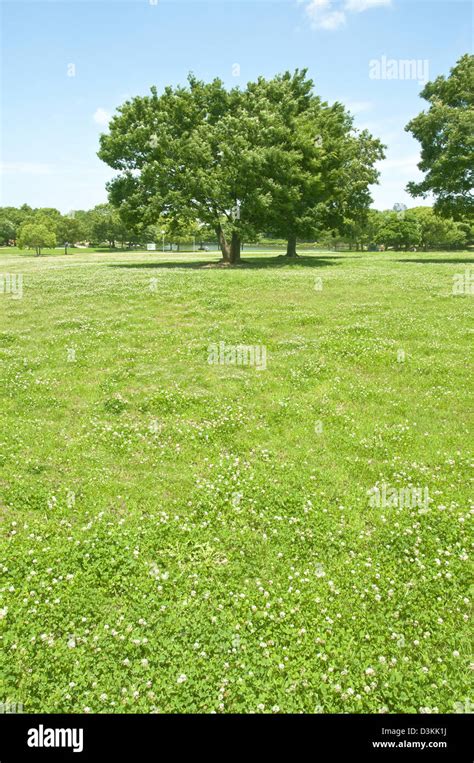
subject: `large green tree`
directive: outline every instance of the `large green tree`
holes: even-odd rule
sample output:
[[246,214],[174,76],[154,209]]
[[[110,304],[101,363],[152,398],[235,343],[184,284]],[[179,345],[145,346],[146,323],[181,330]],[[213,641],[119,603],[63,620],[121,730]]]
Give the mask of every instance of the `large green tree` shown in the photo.
[[258,142],[260,123],[246,106],[247,95],[235,88],[227,92],[218,78],[207,85],[190,75],[187,87],[167,88],[160,96],[153,87],[150,96],[138,97],[125,103],[111,121],[109,134],[102,135],[99,156],[120,173],[109,185],[109,198],[125,219],[150,224],[161,218],[167,219],[171,227],[178,225],[184,216],[211,227],[215,231],[225,262],[239,262],[242,237],[251,235],[272,199],[262,191],[261,179],[265,168],[265,158]]
[[421,161],[418,166],[426,174],[422,182],[409,182],[408,189],[412,195],[425,197],[429,192],[435,196],[435,209],[442,214],[459,219],[468,217],[472,219],[474,206],[473,183],[474,175],[474,55],[464,55],[451,70],[449,77],[440,76],[425,86],[420,96],[429,103],[429,108],[410,121],[406,127],[421,144]]
[[306,76],[306,70],[297,70],[292,74],[286,72],[269,80],[262,78],[248,86],[256,114],[270,114],[270,130],[260,133],[262,148],[266,149],[267,165],[265,178],[268,182],[266,190],[271,194],[271,204],[266,228],[278,237],[287,238],[287,256],[296,256],[296,243],[298,238],[313,238],[324,228],[336,228],[342,231],[348,225],[365,223],[371,199],[369,186],[377,181],[378,173],[374,164],[384,156],[382,144],[366,131],[358,132],[353,127],[353,120],[342,104],[337,102],[330,106],[314,94],[314,82]]
[[349,219],[366,213],[371,198],[367,187],[378,179],[374,163],[383,156],[382,145],[366,132],[355,134],[350,116],[341,104],[326,105],[313,92],[314,85],[303,70],[293,74],[287,72],[270,80],[260,79],[242,91],[236,88],[226,91],[218,78],[207,85],[190,75],[187,87],[167,88],[160,96],[154,88],[151,95],[126,102],[111,121],[109,133],[101,137],[99,156],[120,173],[108,186],[110,200],[120,211],[122,218],[138,224],[151,224],[159,217],[167,221],[170,229],[180,227],[183,217],[213,227],[225,261],[239,262],[242,239],[256,236],[261,229],[288,239],[288,254],[295,255],[297,236],[311,236],[327,223],[342,225]]

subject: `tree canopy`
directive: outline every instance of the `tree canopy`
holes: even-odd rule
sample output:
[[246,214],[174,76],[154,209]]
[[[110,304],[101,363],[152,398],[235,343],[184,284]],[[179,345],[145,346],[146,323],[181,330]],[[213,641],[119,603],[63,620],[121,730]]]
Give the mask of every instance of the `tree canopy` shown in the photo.
[[19,230],[18,241],[17,241],[19,248],[35,249],[36,255],[39,256],[43,248],[53,248],[56,244],[56,235],[51,225],[45,220],[39,220],[35,222],[24,223]]
[[406,127],[421,144],[421,161],[418,166],[426,175],[421,182],[409,182],[408,189],[412,195],[425,197],[430,192],[435,196],[435,208],[441,213],[458,219],[469,216],[472,220],[474,205],[473,187],[474,183],[474,55],[464,55],[451,70],[449,77],[440,76],[425,86],[420,95],[429,103],[429,108],[410,121]]
[[353,129],[351,117],[339,102],[330,107],[314,94],[314,84],[302,70],[292,74],[287,72],[270,80],[260,79],[243,90],[236,88],[227,91],[219,79],[207,84],[190,75],[186,87],[166,88],[160,96],[154,87],[150,96],[137,97],[123,104],[111,121],[109,133],[101,136],[99,156],[120,174],[108,185],[110,201],[120,210],[122,218],[137,226],[153,223],[159,217],[176,226],[178,220],[197,221],[214,229],[225,261],[236,262],[240,259],[241,241],[263,230],[288,238],[288,254],[295,254],[296,236],[313,235],[329,221],[335,226],[367,210],[370,200],[369,185],[378,179],[373,164],[384,155],[382,145],[365,131],[359,134]]

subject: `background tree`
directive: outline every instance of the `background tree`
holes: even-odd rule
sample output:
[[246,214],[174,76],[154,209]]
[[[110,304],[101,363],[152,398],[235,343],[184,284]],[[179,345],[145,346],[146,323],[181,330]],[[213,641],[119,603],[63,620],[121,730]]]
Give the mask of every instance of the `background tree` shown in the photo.
[[386,248],[390,247],[396,250],[408,249],[419,244],[421,235],[419,226],[417,220],[410,216],[407,212],[401,213],[390,210],[382,212],[378,215],[374,236],[375,243],[384,245]]
[[458,219],[468,217],[472,220],[474,204],[473,188],[474,168],[473,160],[474,152],[474,55],[464,55],[457,63],[447,78],[440,76],[425,86],[420,96],[429,103],[429,109],[411,120],[405,129],[411,132],[421,144],[421,161],[417,167],[427,174],[421,182],[410,182],[407,187],[411,195],[425,197],[430,191],[436,197],[435,209],[442,214]]
[[[0,208],[0,221],[8,221],[8,226],[4,227],[3,231],[4,235],[11,233],[9,237],[15,244],[18,232],[21,225],[32,217],[34,210],[29,206],[25,204],[18,208],[14,207],[4,207]],[[13,231],[10,226],[13,225]]]
[[89,230],[91,239],[98,244],[107,242],[110,248],[114,248],[117,241],[121,242],[122,246],[132,238],[132,234],[121,218],[119,212],[110,204],[98,204],[89,212]]
[[56,235],[53,227],[46,222],[36,221],[38,222],[26,222],[20,227],[17,244],[20,249],[28,248],[35,249],[36,255],[40,256],[42,248],[54,248],[56,244]]
[[361,250],[375,248],[380,212],[374,209],[362,209],[359,216],[355,215],[355,211],[352,207],[350,216],[345,217],[342,224],[335,233],[340,236],[347,245],[350,250]]
[[3,245],[9,245],[10,241],[16,239],[16,226],[14,222],[8,217],[0,214],[0,240]]
[[61,216],[56,226],[56,230],[57,240],[64,245],[65,251],[65,255],[67,253],[68,246],[73,246],[83,238],[83,228],[80,219],[78,219],[74,216],[64,215],[66,216]]
[[408,210],[406,213],[409,218],[416,220],[420,233],[420,243],[424,250],[457,247],[464,245],[467,240],[467,232],[460,223],[456,222],[450,218],[442,217],[436,213],[431,207],[416,207]]

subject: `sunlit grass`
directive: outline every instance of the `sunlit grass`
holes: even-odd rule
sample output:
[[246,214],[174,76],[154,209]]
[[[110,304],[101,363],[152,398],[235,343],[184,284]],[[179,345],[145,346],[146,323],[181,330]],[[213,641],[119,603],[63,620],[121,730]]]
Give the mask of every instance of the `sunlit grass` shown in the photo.
[[[293,264],[269,254],[243,255],[253,266],[226,270],[201,267],[218,259],[216,253],[47,253],[42,257],[3,250],[0,254],[0,274],[22,274],[22,298],[0,293],[0,369],[1,373],[0,504],[4,566],[0,605],[5,683],[0,699],[23,703],[25,712],[364,712],[453,711],[469,697],[468,585],[469,445],[473,295],[452,296],[453,276],[473,267],[468,253],[308,254]],[[208,346],[220,342],[266,347],[267,369],[208,364]],[[428,488],[430,506],[371,508],[368,491],[382,482],[395,488]]]

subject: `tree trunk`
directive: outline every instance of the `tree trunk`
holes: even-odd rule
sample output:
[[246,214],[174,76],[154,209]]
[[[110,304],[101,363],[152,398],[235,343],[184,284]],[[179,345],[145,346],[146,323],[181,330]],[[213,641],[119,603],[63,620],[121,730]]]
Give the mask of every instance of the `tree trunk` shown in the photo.
[[232,234],[230,252],[230,262],[233,264],[240,262],[241,250],[241,241],[240,237],[238,233],[234,231]]
[[293,258],[297,256],[296,249],[296,235],[292,234],[288,237],[287,245],[287,249],[286,256],[290,257],[294,257]]
[[219,248],[221,249],[223,260],[226,262],[230,262],[231,252],[229,244],[226,240],[222,227],[219,223],[215,228],[218,241]]

